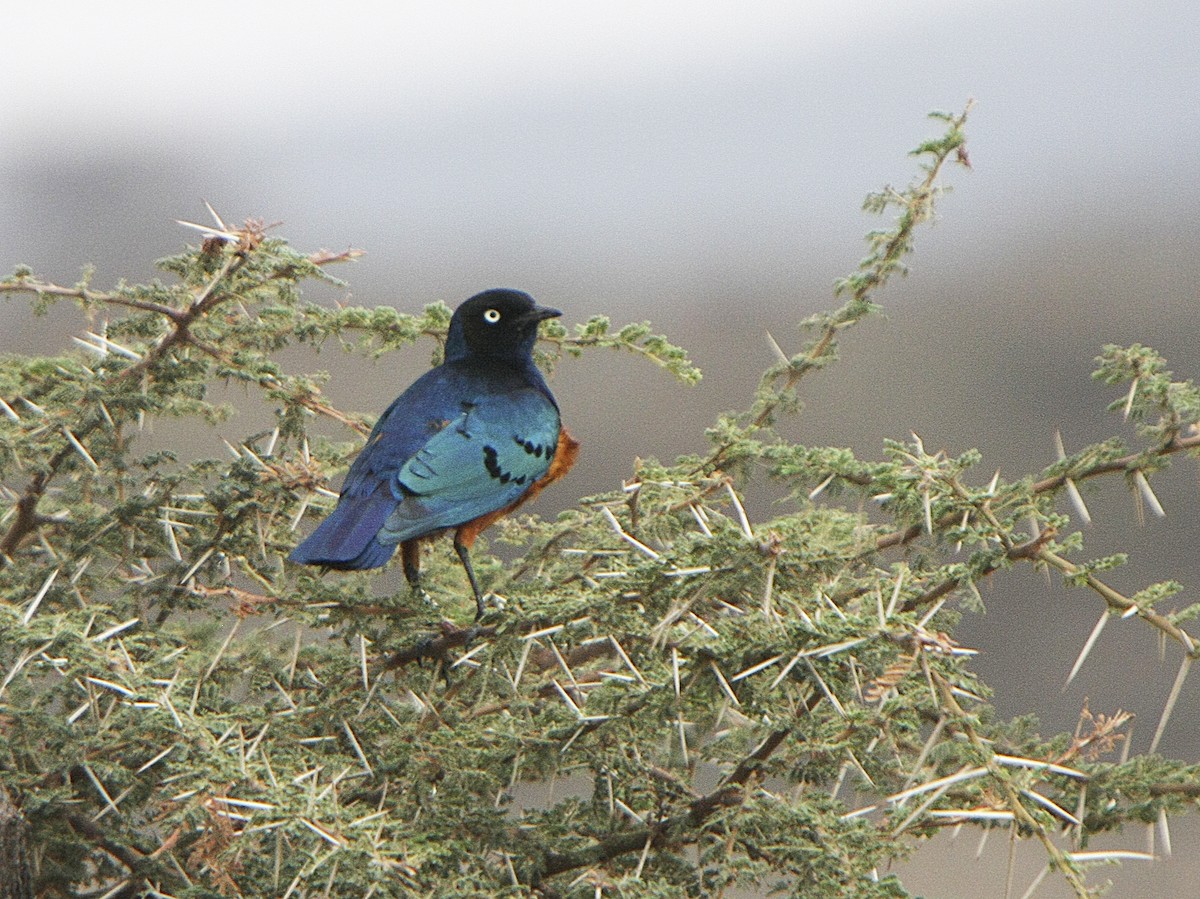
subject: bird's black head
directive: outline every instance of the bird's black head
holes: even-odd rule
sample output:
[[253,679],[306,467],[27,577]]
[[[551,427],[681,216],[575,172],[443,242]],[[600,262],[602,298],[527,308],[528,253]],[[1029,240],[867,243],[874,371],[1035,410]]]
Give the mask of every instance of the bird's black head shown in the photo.
[[496,288],[479,293],[462,303],[453,313],[446,345],[446,359],[451,360],[473,355],[497,358],[528,359],[536,342],[538,325],[541,321],[561,315],[558,310],[539,306],[527,293],[510,289]]

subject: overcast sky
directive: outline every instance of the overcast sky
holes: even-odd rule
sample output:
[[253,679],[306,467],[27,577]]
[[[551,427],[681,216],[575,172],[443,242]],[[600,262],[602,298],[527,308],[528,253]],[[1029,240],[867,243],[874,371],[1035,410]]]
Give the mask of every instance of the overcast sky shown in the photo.
[[792,278],[797,267],[830,259],[838,268],[817,273],[823,286],[857,254],[864,221],[852,213],[866,191],[912,172],[902,154],[924,133],[923,113],[979,101],[971,132],[976,174],[955,212],[958,235],[999,247],[1021,241],[1044,222],[1118,202],[1135,216],[1173,215],[1199,179],[1200,28],[1190,4],[925,0],[921,2],[631,2],[215,3],[18,4],[6,12],[4,76],[0,84],[0,264],[97,265],[102,276],[139,275],[109,263],[163,255],[187,237],[170,229],[173,218],[200,218],[206,199],[234,222],[251,215],[284,222],[284,231],[297,245],[357,245],[372,254],[355,275],[359,291],[403,285],[398,304],[456,298],[498,278],[572,298],[590,284],[619,309],[636,308],[648,297],[706,294],[723,277],[753,292]]

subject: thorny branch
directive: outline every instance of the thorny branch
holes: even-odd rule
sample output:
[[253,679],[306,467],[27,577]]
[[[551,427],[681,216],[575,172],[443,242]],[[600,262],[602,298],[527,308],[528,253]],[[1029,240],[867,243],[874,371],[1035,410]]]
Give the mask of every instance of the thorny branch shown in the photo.
[[[178,346],[191,345],[209,354],[219,352],[195,339],[190,330],[192,324],[234,296],[221,290],[221,285],[244,266],[263,238],[261,227],[249,221],[243,230],[234,233],[238,239],[236,251],[227,256],[219,270],[195,294],[191,303],[182,309],[108,293],[93,291],[83,286],[65,287],[22,277],[0,283],[0,293],[32,293],[74,298],[89,304],[113,305],[163,315],[170,324],[170,329],[134,364],[109,376],[109,384],[135,379],[154,369]],[[15,513],[11,523],[0,538],[0,559],[6,566],[21,543],[44,522],[37,509],[51,482],[67,460],[75,455],[75,447],[68,441],[33,474],[15,503]],[[333,418],[364,435],[368,430],[363,424],[312,395],[299,397],[300,404],[315,412]],[[72,430],[76,441],[85,438],[103,423],[102,417],[94,416]],[[354,250],[341,254],[322,253],[309,257],[314,264],[321,265],[353,258]],[[279,387],[279,380],[265,374],[259,381],[265,387]],[[217,353],[221,361],[230,362],[227,356]]]
[[[973,103],[969,102],[959,115],[944,117],[950,127],[942,140],[925,145],[913,153],[928,154],[931,160],[924,165],[925,177],[905,192],[886,191],[876,211],[881,211],[886,205],[899,205],[903,208],[897,224],[884,240],[877,238],[875,251],[863,261],[858,272],[840,283],[837,291],[849,293],[850,298],[846,305],[832,315],[810,347],[764,377],[760,390],[770,386],[773,395],[762,403],[758,412],[740,431],[740,439],[748,438],[769,424],[795,388],[807,374],[820,367],[834,348],[838,333],[862,319],[870,310],[869,299],[876,289],[884,286],[892,273],[902,269],[902,260],[910,251],[915,229],[934,214],[934,202],[939,193],[937,181],[942,169],[951,158],[969,168],[965,147],[964,128]],[[711,453],[698,470],[712,472],[720,468],[733,443],[727,441]]]
[[[1124,614],[1133,612],[1181,646],[1190,657],[1197,657],[1200,648],[1192,637],[1168,617],[1135,602],[1090,572],[1084,575],[1082,569],[1050,550],[1045,544],[1055,535],[1044,530],[1037,537],[1022,545],[1007,544],[1006,559],[1047,565],[1068,577],[1079,577],[1115,611]],[[1200,448],[1200,434],[1187,437],[1174,437],[1163,445],[1092,465],[1038,480],[1029,489],[1033,495],[1053,493],[1063,488],[1068,481],[1078,482],[1110,474],[1138,471],[1151,460]],[[874,552],[907,545],[927,532],[923,525],[915,524],[907,528],[879,536],[874,540]],[[905,601],[904,609],[913,610],[937,601],[962,585],[959,580],[948,579]],[[940,516],[935,523],[935,530],[942,531],[958,525],[962,519],[962,510],[954,509]],[[1006,530],[984,505],[975,512],[987,518],[994,532],[1007,540]],[[979,574],[993,573],[1000,566],[998,560]]]
[[[1166,444],[1151,449],[1148,454],[1144,451],[1127,454],[1120,458],[1097,463],[1085,469],[1078,469],[1041,479],[1033,484],[1030,490],[1035,495],[1051,493],[1062,489],[1068,480],[1078,482],[1109,474],[1120,473],[1127,474],[1144,466],[1149,458],[1165,458],[1177,453],[1200,449],[1200,434],[1187,437],[1176,437]],[[879,536],[874,540],[874,550],[879,551],[910,543],[926,532],[922,524],[915,524],[902,530],[893,531]],[[961,515],[960,511],[950,511],[936,520],[937,528],[944,529],[956,525]],[[845,480],[860,487],[869,487],[870,479],[866,477],[847,476]]]
[[994,750],[987,740],[982,738],[972,723],[972,719],[960,706],[949,683],[938,674],[932,674],[943,708],[953,717],[953,726],[962,732],[979,753],[988,760],[988,766],[992,781],[999,787],[1004,797],[1004,804],[1019,824],[1034,833],[1042,844],[1047,856],[1068,882],[1076,896],[1085,899],[1093,895],[1081,878],[1076,867],[1053,841],[1046,827],[1033,816],[1026,807],[1006,771],[994,762]]
[[691,801],[685,811],[645,825],[613,834],[588,847],[568,853],[548,853],[542,860],[540,868],[535,875],[535,886],[544,878],[556,876],[577,869],[604,863],[628,853],[642,850],[648,845],[654,848],[696,842],[706,822],[721,809],[744,802],[746,794],[744,788],[789,735],[790,731],[780,728],[772,732],[711,792]]

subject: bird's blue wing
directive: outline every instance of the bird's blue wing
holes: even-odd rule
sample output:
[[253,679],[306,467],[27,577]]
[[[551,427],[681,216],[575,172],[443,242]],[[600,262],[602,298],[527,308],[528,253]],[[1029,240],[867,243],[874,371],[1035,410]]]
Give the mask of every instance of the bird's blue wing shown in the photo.
[[543,392],[532,387],[482,398],[465,409],[422,446],[398,471],[392,489],[397,504],[379,531],[378,539],[384,544],[400,542],[438,530],[454,527],[512,504],[548,471],[557,443],[560,426],[558,410]]
[[341,489],[343,496],[362,496],[372,494],[383,484],[388,483],[412,456],[451,419],[461,412],[461,403],[456,397],[459,388],[446,374],[445,369],[437,368],[425,374],[393,401],[376,422],[365,445],[350,467]]
[[342,569],[361,569],[383,566],[394,552],[395,542],[379,542],[379,532],[397,504],[394,489],[396,476],[407,461],[454,416],[461,412],[461,403],[455,398],[461,389],[442,367],[424,374],[396,399],[379,418],[364,447],[352,464],[343,483],[337,508],[289,555],[290,561]]

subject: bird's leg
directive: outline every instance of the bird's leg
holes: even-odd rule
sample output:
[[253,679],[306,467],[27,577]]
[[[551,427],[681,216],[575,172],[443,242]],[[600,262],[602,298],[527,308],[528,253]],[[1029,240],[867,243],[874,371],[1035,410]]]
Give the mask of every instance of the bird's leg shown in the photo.
[[415,541],[406,541],[401,546],[403,570],[407,581],[414,592],[420,590],[420,571],[419,544]]
[[436,603],[423,588],[420,581],[420,540],[411,540],[401,543],[401,553],[403,570],[413,595],[421,599],[429,605],[436,607]]
[[482,618],[485,609],[483,595],[481,591],[469,557],[469,547],[457,533],[454,539],[454,546],[466,573],[474,594],[477,606],[476,621]]

